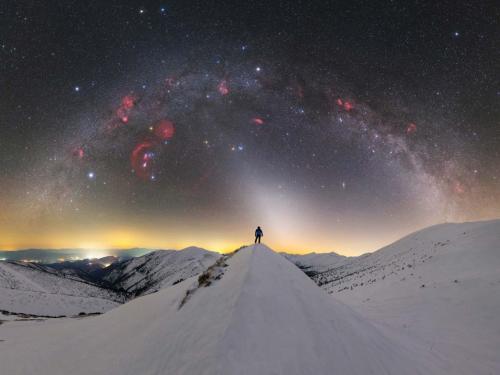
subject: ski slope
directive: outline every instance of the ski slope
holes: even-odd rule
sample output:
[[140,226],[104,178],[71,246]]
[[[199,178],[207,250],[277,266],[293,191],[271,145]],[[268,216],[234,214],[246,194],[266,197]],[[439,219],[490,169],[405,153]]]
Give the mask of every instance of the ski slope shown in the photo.
[[0,361],[4,373],[11,375],[65,375],[69,374],[144,375],[172,374],[181,375],[261,375],[346,374],[355,375],[378,374],[443,374],[446,364],[415,341],[397,341],[388,337],[350,308],[330,297],[289,261],[262,245],[254,245],[241,250],[221,263],[217,273],[213,268],[206,272],[209,287],[200,286],[197,278],[192,278],[155,293],[138,298],[103,315],[86,319],[44,323],[9,322],[0,326]]

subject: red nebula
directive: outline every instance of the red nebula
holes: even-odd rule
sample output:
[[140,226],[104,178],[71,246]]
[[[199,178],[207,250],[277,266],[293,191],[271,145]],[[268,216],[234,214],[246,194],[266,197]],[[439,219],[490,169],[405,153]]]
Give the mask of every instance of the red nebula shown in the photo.
[[135,98],[129,94],[122,99],[122,106],[123,108],[128,110],[134,107],[135,103]]
[[256,118],[252,118],[251,122],[256,125],[262,125],[264,124],[264,120],[263,119],[259,117],[254,117]]
[[226,80],[222,80],[218,85],[217,87],[220,94],[224,96],[228,94],[229,94],[229,88],[228,84]]
[[83,159],[84,155],[84,151],[82,147],[79,147],[74,150],[73,151],[73,155],[79,159]]
[[351,111],[354,107],[352,103],[348,101],[345,101],[344,104],[344,109],[347,111]]
[[120,121],[124,124],[128,123],[129,121],[129,116],[131,111],[135,105],[136,103],[136,99],[134,96],[130,95],[126,95],[126,96],[122,98],[120,105],[116,111],[116,115]]
[[406,133],[409,134],[413,134],[417,131],[417,127],[415,123],[411,122],[413,123],[409,123],[408,128],[407,126]]
[[354,109],[354,105],[352,102],[345,100],[340,99],[342,98],[337,98],[336,100],[336,104],[340,107],[344,109],[349,112],[350,111],[353,109]]
[[116,114],[119,120],[123,123],[127,123],[129,119],[128,115],[129,111],[130,110],[128,110],[122,106],[117,109]]
[[131,165],[136,174],[137,175],[142,178],[147,178],[150,176],[152,167],[153,165],[152,160],[153,156],[152,151],[155,145],[153,141],[146,140],[137,144],[134,148],[131,154],[130,161],[131,159]]
[[164,141],[166,140],[170,140],[174,135],[175,131],[175,127],[172,121],[171,121],[167,119],[162,119],[154,125],[154,134],[159,138]]

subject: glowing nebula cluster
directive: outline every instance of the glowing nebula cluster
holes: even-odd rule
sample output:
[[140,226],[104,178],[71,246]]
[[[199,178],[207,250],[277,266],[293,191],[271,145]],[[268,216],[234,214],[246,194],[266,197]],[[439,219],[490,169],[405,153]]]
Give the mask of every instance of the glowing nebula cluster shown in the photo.
[[[141,232],[141,238],[164,237],[176,238],[195,229],[214,241],[199,245],[217,248],[219,238],[261,224],[269,235],[280,231],[282,238],[302,250],[315,238],[324,250],[336,250],[335,244],[350,243],[358,251],[374,248],[356,239],[363,237],[388,242],[412,230],[442,221],[491,218],[500,215],[500,186],[498,126],[498,70],[491,58],[497,53],[495,12],[485,2],[473,7],[457,2],[437,6],[396,2],[369,7],[353,2],[223,2],[215,7],[203,3],[139,4],[125,0],[119,7],[108,3],[92,8],[81,2],[68,2],[67,7],[48,7],[42,2],[16,3],[0,44],[3,89],[0,93],[1,188],[0,193],[0,219],[19,236],[58,227],[58,223],[45,225],[46,220],[62,220],[67,227],[86,228],[89,237],[107,227],[113,233]],[[416,26],[411,19],[419,8],[425,15]]]
[[163,145],[168,144],[168,142],[174,136],[175,130],[174,124],[170,120],[162,119],[157,122],[151,127],[153,134],[135,145],[134,149],[132,150],[130,159],[133,172],[138,176],[142,178],[148,178],[155,181],[154,166],[155,150]]
[[[279,192],[287,188],[296,191],[301,186],[320,192],[335,187],[345,194],[359,183],[367,184],[379,194],[401,195],[403,200],[418,199],[421,208],[444,215],[455,215],[472,191],[474,173],[466,173],[466,165],[441,155],[438,149],[447,147],[437,137],[431,142],[417,131],[418,115],[408,116],[392,105],[383,111],[377,110],[345,88],[341,82],[311,73],[306,80],[294,73],[273,69],[272,64],[266,67],[239,63],[229,64],[224,72],[207,69],[180,72],[174,68],[159,73],[157,80],[141,87],[126,87],[124,95],[109,102],[117,104],[110,116],[103,114],[91,125],[86,125],[64,142],[74,145],[70,151],[70,159],[60,155],[57,169],[58,179],[65,182],[49,186],[49,193],[70,197],[73,206],[80,200],[73,194],[88,186],[89,181],[109,185],[112,180],[135,180],[175,189],[177,197],[216,199],[213,195],[232,189],[226,179],[244,180],[252,175],[263,181],[276,180]],[[82,189],[68,189],[61,195],[61,186],[75,186],[74,177],[79,173],[86,178]],[[433,125],[420,120],[427,128],[427,134],[437,132]],[[332,203],[339,200],[332,189]],[[236,168],[233,163],[246,165],[244,169]],[[378,177],[382,174],[388,176],[383,181]]]
[[120,105],[116,111],[116,116],[119,121],[124,124],[128,123],[130,118],[130,114],[135,105],[135,103],[136,99],[131,95],[126,95],[121,101]]
[[[127,89],[129,93],[121,97],[111,117],[96,123],[96,131],[89,137],[84,135],[71,138],[70,143],[79,145],[71,151],[74,160],[84,166],[82,171],[89,179],[98,181],[103,177],[93,171],[106,168],[105,155],[112,150],[127,154],[132,178],[163,184],[171,184],[174,175],[179,194],[204,194],[213,185],[221,185],[212,180],[227,162],[226,152],[233,152],[240,159],[259,165],[257,171],[274,174],[282,180],[297,181],[303,178],[303,174],[291,175],[289,167],[323,170],[322,174],[316,173],[312,180],[325,180],[317,185],[322,189],[329,185],[338,185],[344,191],[355,183],[345,183],[352,171],[335,168],[336,163],[346,157],[355,159],[349,165],[359,170],[367,169],[365,178],[378,179],[373,167],[381,173],[404,176],[400,181],[401,187],[390,186],[390,191],[401,189],[401,193],[421,197],[425,203],[424,207],[446,211],[460,203],[453,196],[462,197],[469,192],[470,181],[461,165],[447,160],[429,163],[435,153],[426,140],[418,139],[416,120],[398,113],[397,108],[381,113],[347,91],[337,81],[334,85],[323,77],[312,75],[306,80],[298,79],[296,75],[257,66],[253,71],[242,64],[235,64],[221,75],[209,70],[193,72],[189,71],[163,73],[157,84],[148,84],[148,90]],[[73,167],[65,162],[63,171]]]

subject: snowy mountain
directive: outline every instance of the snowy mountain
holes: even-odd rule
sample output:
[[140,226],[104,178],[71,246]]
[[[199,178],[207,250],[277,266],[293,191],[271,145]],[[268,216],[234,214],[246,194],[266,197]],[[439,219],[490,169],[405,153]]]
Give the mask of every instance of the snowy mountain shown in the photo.
[[[312,279],[335,298],[341,300],[355,309],[366,318],[392,334],[404,333],[425,342],[429,350],[451,360],[448,374],[500,374],[499,348],[500,344],[500,220],[481,222],[437,225],[412,234],[378,251],[357,257],[349,258],[325,271],[313,275]],[[301,259],[301,266],[307,263],[307,259]]]
[[[343,257],[336,254],[279,255],[262,245],[249,246],[229,255],[221,255],[196,248],[179,251],[160,251],[105,267],[107,282],[131,296],[141,296],[100,316],[82,319],[57,319],[45,322],[8,321],[0,325],[0,361],[3,371],[9,374],[193,374],[219,375],[230,374],[412,374],[487,375],[500,374],[500,220],[486,222],[437,225],[412,234],[376,252],[356,257]],[[0,303],[11,307],[21,303],[31,309],[53,312],[54,306],[75,306],[65,297],[83,294],[81,288],[93,287],[74,275],[60,274],[43,266],[0,262]],[[317,286],[285,257],[299,265],[321,288]],[[17,291],[30,292],[27,304]],[[16,293],[9,301],[5,291]],[[86,294],[80,301],[90,301]],[[41,299],[38,294],[56,301]],[[80,310],[82,303],[71,311]]]
[[[162,288],[172,285],[202,272],[216,261],[221,255],[199,248],[191,247],[180,251],[170,250],[159,250],[143,256],[118,262],[112,257],[89,260],[82,260],[45,265],[22,262],[0,262],[0,310],[16,313],[44,316],[69,316],[81,313],[101,313],[109,310],[130,299],[140,295],[152,293]],[[107,262],[115,262],[108,266]]]
[[350,258],[340,255],[334,252],[326,253],[316,253],[312,253],[297,255],[299,254],[293,254],[281,253],[283,256],[295,264],[301,269],[309,276],[311,277],[329,270],[342,264]]
[[397,340],[389,337],[350,308],[332,299],[295,266],[263,245],[254,245],[239,251],[232,256],[225,256],[200,276],[191,278],[156,293],[138,298],[103,315],[79,320],[66,320],[48,323],[27,323],[9,322],[0,326],[0,362],[5,373],[19,375],[36,373],[40,375],[93,374],[123,375],[148,374],[204,375],[337,374],[363,375],[370,374],[443,374],[446,363],[429,351],[423,349],[418,341]]
[[16,262],[8,262],[0,261],[0,310],[16,313],[44,316],[69,316],[81,313],[101,313],[119,305],[125,299],[120,294],[99,287],[80,278],[74,274],[63,273],[46,266],[35,264]]
[[95,257],[94,253],[113,256],[122,259],[141,256],[152,251],[151,249],[141,248],[132,248],[130,249],[106,249],[95,251],[97,250],[79,249],[29,249],[10,251],[0,251],[0,260],[24,261],[24,262],[48,264],[63,261],[70,261],[87,259]]
[[220,254],[195,247],[189,247],[182,250],[160,250],[135,258],[125,261],[113,264],[106,268],[102,280],[112,285],[115,290],[122,291],[131,296],[136,296],[143,295],[155,292],[163,288],[173,285],[202,272],[219,258]]
[[118,261],[119,258],[112,256],[106,256],[106,257],[90,259],[69,261],[65,261],[47,264],[45,266],[56,270],[66,275],[73,275],[89,282],[99,284],[104,287],[111,288],[112,290],[112,286],[102,282],[103,275],[106,274],[105,268]]

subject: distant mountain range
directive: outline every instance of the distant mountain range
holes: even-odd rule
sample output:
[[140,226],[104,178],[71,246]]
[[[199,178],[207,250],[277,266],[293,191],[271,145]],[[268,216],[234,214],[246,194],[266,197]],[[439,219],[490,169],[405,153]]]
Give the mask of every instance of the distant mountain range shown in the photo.
[[[345,257],[334,253],[278,256],[263,246],[246,249],[232,257],[193,247],[180,250],[158,250],[131,259],[130,255],[147,249],[133,249],[102,258],[42,264],[16,261],[0,261],[0,321],[22,319],[17,315],[51,316],[74,316],[112,311],[79,326],[61,322],[61,329],[42,331],[35,339],[34,347],[55,335],[80,342],[89,339],[85,350],[96,347],[96,353],[104,353],[102,365],[123,362],[110,360],[105,349],[116,344],[131,345],[127,352],[141,351],[143,342],[152,342],[151,353],[159,347],[164,348],[155,356],[148,357],[147,367],[156,360],[162,369],[164,355],[178,356],[187,353],[186,362],[172,360],[168,363],[174,374],[185,363],[191,363],[189,354],[198,339],[204,342],[199,350],[210,344],[206,337],[224,338],[214,356],[233,350],[251,365],[255,363],[255,355],[247,356],[246,348],[237,348],[242,334],[249,339],[260,358],[270,362],[264,347],[277,344],[291,363],[301,352],[298,346],[286,354],[287,345],[307,339],[308,347],[330,345],[330,340],[340,345],[336,350],[349,354],[349,362],[339,358],[331,364],[340,373],[391,373],[373,367],[375,362],[392,367],[394,359],[412,352],[412,358],[425,357],[440,369],[437,374],[470,375],[500,374],[498,351],[500,344],[500,220],[482,222],[436,225],[409,235],[377,251],[356,257]],[[25,336],[17,334],[21,326],[5,322],[0,330],[1,340],[14,341],[21,336],[26,338],[20,347],[27,347],[18,355],[28,353],[34,327],[25,328]],[[351,366],[355,357],[363,359],[366,354],[358,351],[377,347],[382,342],[388,351],[370,354],[373,361],[353,372]],[[330,359],[331,348],[316,362],[306,363],[320,373],[331,373],[318,365]],[[310,288],[292,263],[308,275],[320,288]],[[413,374],[412,365],[405,366],[395,366],[393,374]],[[0,352],[0,360],[16,354],[17,347],[7,354],[1,352],[11,346],[5,345]],[[285,339],[296,327],[299,340]],[[179,352],[163,352],[178,345],[182,347]],[[160,346],[173,338],[175,345]],[[434,373],[427,368],[420,373]],[[120,350],[116,349],[116,358],[120,358]],[[322,299],[333,299],[332,305]],[[163,328],[165,335],[156,335]],[[121,367],[116,373],[125,373]]]
[[[5,340],[6,345],[0,344],[0,360],[5,374],[74,375],[102,374],[123,375],[148,374],[208,375],[333,374],[365,375],[370,374],[405,375],[439,375],[439,358],[432,355],[409,340],[399,340],[383,333],[351,309],[322,292],[309,278],[291,263],[262,244],[252,245],[226,257],[201,276],[181,281],[156,293],[137,298],[101,316],[89,318],[39,323],[36,328],[16,327],[14,323],[7,323],[0,328],[1,339]],[[191,253],[196,258],[203,252],[186,250],[180,252]],[[153,262],[153,257],[142,265]]]
[[[201,273],[219,258],[221,254],[194,247],[190,247],[182,250],[157,250],[138,257],[130,257],[129,254],[142,249],[126,250],[121,253],[121,257],[110,256],[99,258],[42,264],[25,261],[8,260],[0,262],[0,311],[11,313],[41,316],[69,316],[81,313],[87,314],[104,312],[122,303],[138,296],[152,293]],[[35,255],[45,250],[35,250]],[[53,259],[49,256],[39,259]]]
[[101,250],[79,249],[28,249],[9,251],[0,251],[0,260],[22,261],[34,263],[42,263],[47,264],[65,261],[83,260],[93,258],[99,258],[107,256],[113,256],[119,258],[128,258],[140,256],[146,254],[155,250],[156,249],[136,248],[132,248],[130,249],[111,249]]

